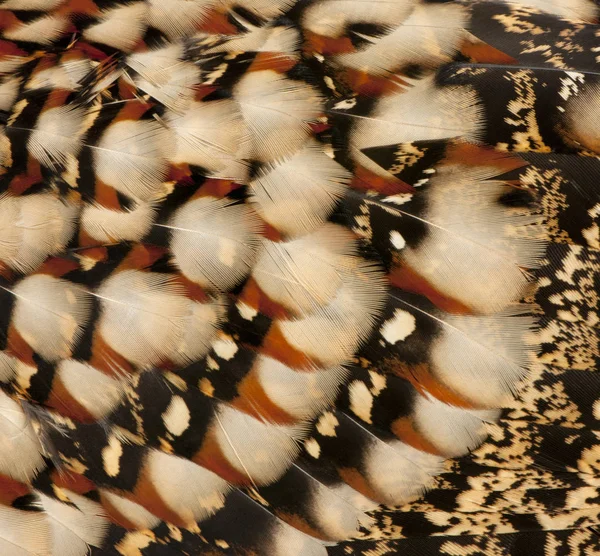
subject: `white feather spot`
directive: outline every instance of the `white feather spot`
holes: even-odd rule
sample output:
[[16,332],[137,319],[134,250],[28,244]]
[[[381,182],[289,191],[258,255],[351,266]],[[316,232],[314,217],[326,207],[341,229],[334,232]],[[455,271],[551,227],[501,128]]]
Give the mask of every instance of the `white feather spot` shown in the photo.
[[180,396],[174,396],[168,407],[162,415],[162,418],[165,426],[168,431],[175,436],[179,436],[189,427],[191,416],[188,406]]
[[350,384],[349,388],[350,406],[351,411],[361,419],[370,424],[372,423],[371,414],[373,403],[373,396],[366,384],[362,381],[356,380]]
[[238,351],[238,347],[234,341],[230,337],[224,336],[214,342],[212,347],[215,353],[221,358],[228,361],[232,359]]
[[121,443],[117,437],[113,435],[110,438],[107,446],[102,451],[103,466],[106,474],[112,477],[116,477],[120,471],[120,459],[123,454],[123,448]]
[[396,231],[392,231],[391,233],[390,231],[390,241],[395,248],[399,250],[405,247],[406,243],[405,239],[403,237],[400,233]]
[[329,412],[325,412],[319,419],[316,427],[319,434],[324,436],[335,437],[336,435],[335,429],[339,425],[339,421],[333,413]]
[[381,334],[388,343],[393,344],[406,339],[416,328],[416,320],[414,316],[406,311],[398,309],[395,312],[393,317],[385,322],[381,329]]

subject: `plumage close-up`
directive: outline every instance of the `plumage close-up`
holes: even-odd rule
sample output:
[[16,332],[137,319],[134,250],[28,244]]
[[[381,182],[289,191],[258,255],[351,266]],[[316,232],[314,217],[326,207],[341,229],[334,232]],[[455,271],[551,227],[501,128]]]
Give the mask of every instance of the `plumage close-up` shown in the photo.
[[387,556],[599,556],[600,552],[600,0],[0,0],[0,556]]

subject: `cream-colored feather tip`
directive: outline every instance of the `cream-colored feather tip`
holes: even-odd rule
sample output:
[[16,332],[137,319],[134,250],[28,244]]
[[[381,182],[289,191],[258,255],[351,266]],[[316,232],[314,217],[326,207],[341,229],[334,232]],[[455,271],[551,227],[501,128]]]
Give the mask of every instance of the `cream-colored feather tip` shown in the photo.
[[84,108],[68,106],[59,106],[42,111],[37,120],[35,126],[30,135],[27,144],[28,151],[42,164],[49,167],[59,169],[67,164],[72,158],[76,157],[81,147],[79,136],[81,134],[86,113]]
[[152,203],[137,203],[131,209],[121,210],[114,210],[98,205],[88,205],[84,207],[81,213],[80,225],[87,235],[99,242],[109,244],[118,241],[141,241],[146,234],[151,230],[155,215],[155,209]]
[[[541,235],[538,219],[529,213],[521,213],[501,205],[497,200],[508,190],[504,184],[487,180],[480,180],[465,169],[459,176],[455,173],[449,176],[441,174],[431,180],[431,187],[423,194],[427,196],[427,208],[416,216],[419,220],[428,224],[428,233],[424,240],[414,247],[407,246],[400,251],[403,262],[422,276],[439,291],[480,313],[492,313],[500,311],[524,297],[532,286],[524,268],[535,268],[539,263],[545,248],[544,242],[534,237]],[[396,211],[401,215],[410,214],[400,206]],[[533,230],[533,237],[527,237],[528,228]]]
[[502,407],[515,392],[518,381],[524,378],[534,355],[534,346],[529,344],[528,337],[532,334],[534,319],[529,317],[508,316],[471,317],[465,316],[448,315],[440,321],[443,325],[443,331],[433,342],[431,354],[431,368],[437,379],[472,403],[477,407],[489,408]]
[[365,476],[367,483],[380,503],[397,506],[418,498],[432,482],[434,476],[441,471],[444,458],[418,450],[400,441],[393,441],[386,443],[380,440],[373,443],[367,450],[364,457],[366,469]]
[[415,429],[424,436],[437,450],[443,457],[459,457],[478,447],[485,440],[489,432],[485,424],[496,422],[500,415],[500,410],[485,410],[477,411],[460,408],[446,404],[428,395],[418,395],[413,406],[413,415]]
[[315,123],[322,114],[323,108],[323,99],[316,89],[303,82],[293,80],[273,70],[247,72],[234,87],[234,96],[240,105],[244,119],[251,135],[254,157],[261,162],[270,162],[293,154],[306,142],[310,134],[310,123]]
[[208,304],[199,304],[186,297],[183,289],[175,281],[174,275],[128,270],[113,275],[103,282],[95,295],[101,301],[102,307],[99,329],[105,341],[116,351],[136,365],[147,367],[168,359],[181,362],[200,357],[206,353],[217,330],[222,312],[219,301]]
[[279,242],[265,241],[263,249],[253,271],[253,277],[268,296],[298,315],[309,314],[331,302],[341,287],[361,280],[354,274],[358,271],[367,272],[371,270],[369,264],[356,255],[358,245],[353,235],[347,229],[330,224],[325,224],[312,233],[288,242]]
[[70,503],[65,503],[42,493],[37,493],[49,524],[52,541],[52,547],[49,553],[53,556],[57,555],[72,556],[86,556],[89,552],[90,546],[101,547],[110,524],[100,504],[65,489],[64,494]]
[[243,163],[236,155],[245,142],[249,141],[249,135],[237,103],[231,99],[207,102],[190,102],[185,109],[178,111],[168,110],[164,119],[175,137],[175,146],[171,159],[174,164],[185,163],[195,165],[205,169],[213,177],[228,179],[241,180],[245,177],[246,169]]
[[476,92],[468,86],[438,87],[433,77],[410,81],[408,89],[380,98],[369,117],[358,117],[350,138],[350,150],[355,161],[376,174],[388,177],[389,174],[360,151],[367,148],[424,140],[435,140],[461,137],[466,141],[476,141],[484,125],[482,118],[483,113]]
[[214,473],[184,458],[177,457],[157,450],[150,450],[145,467],[146,477],[164,504],[184,522],[190,525],[207,518],[223,507],[226,495],[232,487],[229,483]]
[[24,482],[31,481],[45,466],[42,454],[43,450],[29,417],[24,411],[20,404],[12,399],[2,391],[0,391],[0,473],[19,481]]
[[428,3],[420,2],[406,19],[392,31],[380,38],[374,39],[370,45],[355,53],[341,54],[335,58],[342,66],[366,72],[374,76],[386,77],[403,67],[413,64],[428,67],[436,67],[450,60],[460,46],[467,20],[467,7],[458,3]]
[[600,124],[600,86],[596,83],[585,85],[585,75],[572,72],[565,77],[565,90],[569,90],[565,109],[566,135],[576,147],[582,147],[596,154],[600,154],[600,136],[598,132]]
[[408,17],[419,2],[416,0],[321,0],[310,5],[305,11],[302,18],[302,24],[308,30],[316,34],[334,38],[342,36],[353,23],[379,25],[386,29],[391,29],[398,25]]
[[329,157],[317,143],[309,140],[303,148],[291,156],[265,168],[250,184],[252,199],[255,203],[257,212],[272,226],[285,235],[294,237],[314,230],[325,221],[345,192],[352,176],[346,169]]
[[0,550],[2,554],[14,556],[28,556],[32,554],[48,556],[52,556],[52,540],[50,526],[47,515],[42,512],[35,511],[25,511],[0,504]]
[[144,2],[121,5],[110,9],[102,10],[102,16],[99,22],[92,24],[83,31],[83,37],[89,41],[108,45],[126,52],[133,50],[138,43],[146,29],[146,20],[148,8],[148,4]]
[[125,74],[135,86],[169,108],[175,110],[185,109],[187,105],[194,97],[194,87],[200,83],[201,72],[197,65],[192,62],[184,61],[185,49],[183,43],[174,43],[158,48],[134,53],[127,57],[126,62],[128,67],[136,72],[132,77],[127,71]]
[[261,386],[268,397],[288,414],[298,420],[314,418],[321,411],[327,408],[334,402],[339,390],[340,385],[344,382],[348,372],[340,366],[321,370],[305,371],[297,371],[288,367],[280,362],[269,357],[259,356],[254,368]]
[[220,449],[230,464],[253,483],[259,486],[272,483],[282,476],[300,452],[299,443],[306,434],[306,427],[302,425],[277,425],[259,420],[243,412],[222,404],[217,409],[212,427]]
[[169,222],[161,226],[171,230],[171,240],[170,245],[177,265],[188,279],[210,290],[225,291],[234,287],[245,277],[250,270],[261,242],[262,223],[253,210],[247,204],[237,203],[230,200],[211,197],[201,197],[188,202],[177,210]]
[[96,419],[101,419],[108,416],[121,400],[124,395],[124,390],[120,380],[109,376],[86,363],[72,359],[64,359],[57,366],[56,377],[69,395],[91,415]]
[[70,356],[71,350],[78,340],[89,317],[91,308],[91,297],[82,287],[68,281],[43,274],[36,274],[24,278],[11,289],[16,300],[13,316],[13,324],[23,339],[41,356],[48,361],[53,361]]
[[38,268],[48,256],[56,255],[64,249],[74,233],[79,209],[78,205],[66,201],[51,193],[41,193],[32,195],[15,197],[8,195],[0,196],[0,260],[13,269],[22,272],[32,271]]
[[168,171],[168,158],[171,141],[170,132],[160,123],[154,120],[122,120],[111,124],[106,129],[97,145],[91,146],[93,154],[94,168],[98,179],[125,195],[139,202],[151,201],[161,190]]

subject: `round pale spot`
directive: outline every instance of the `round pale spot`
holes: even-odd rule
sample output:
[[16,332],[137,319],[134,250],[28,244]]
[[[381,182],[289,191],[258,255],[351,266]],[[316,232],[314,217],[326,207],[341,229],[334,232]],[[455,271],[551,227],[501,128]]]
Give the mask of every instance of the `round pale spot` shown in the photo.
[[416,328],[416,320],[413,315],[405,311],[397,309],[394,313],[393,318],[385,322],[381,329],[381,334],[388,343],[393,344],[406,339]]
[[116,477],[120,471],[120,459],[123,454],[123,448],[121,443],[116,436],[111,436],[108,445],[102,449],[102,457],[104,470],[109,477]]
[[405,247],[406,243],[405,239],[403,237],[400,233],[396,231],[392,231],[391,233],[390,231],[390,241],[395,248],[400,250],[401,249]]
[[364,382],[358,380],[351,383],[349,387],[350,407],[351,411],[361,419],[370,424],[372,423],[371,414],[373,403],[373,396]]
[[174,396],[168,407],[162,415],[162,418],[166,428],[169,432],[175,436],[180,436],[188,427],[190,423],[191,415],[188,407],[184,400],[179,396]]
[[238,351],[238,347],[234,341],[229,337],[222,337],[214,342],[212,346],[214,352],[221,358],[228,361],[232,359]]
[[320,417],[316,427],[319,433],[324,436],[335,437],[336,435],[335,429],[339,424],[339,422],[333,413],[327,412]]

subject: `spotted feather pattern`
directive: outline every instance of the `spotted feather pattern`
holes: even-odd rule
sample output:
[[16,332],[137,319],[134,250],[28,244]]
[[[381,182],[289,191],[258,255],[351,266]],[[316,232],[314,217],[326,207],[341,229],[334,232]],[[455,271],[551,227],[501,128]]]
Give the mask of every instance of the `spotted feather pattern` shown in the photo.
[[567,555],[596,553],[598,520],[598,361],[600,82],[598,70],[598,4],[591,0],[518,1],[333,0],[1,0],[0,11],[0,552],[16,556],[222,554],[294,556],[414,554]]

